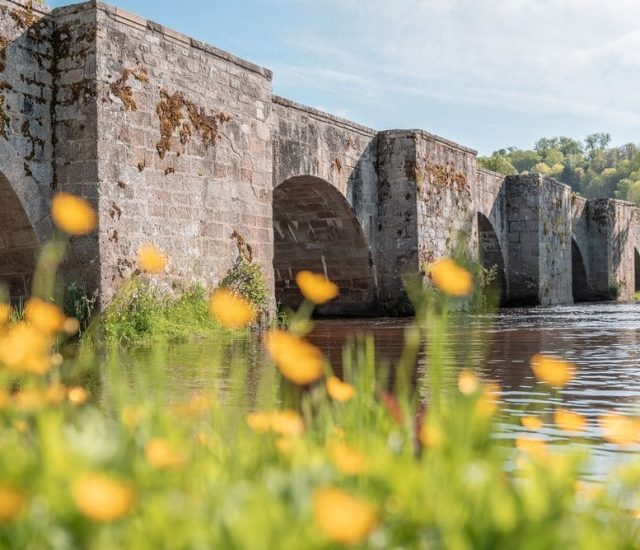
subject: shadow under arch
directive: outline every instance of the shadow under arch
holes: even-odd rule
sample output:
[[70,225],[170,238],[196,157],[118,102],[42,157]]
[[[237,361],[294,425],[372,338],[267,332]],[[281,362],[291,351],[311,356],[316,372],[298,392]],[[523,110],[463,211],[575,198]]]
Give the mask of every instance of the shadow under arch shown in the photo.
[[499,240],[491,221],[483,213],[477,212],[478,235],[479,249],[479,261],[483,268],[488,269],[494,269],[496,273],[487,290],[496,305],[501,305],[505,304],[507,297],[506,276],[504,258]]
[[640,254],[637,248],[634,247],[634,259],[635,277],[635,281],[634,292],[640,292]]
[[345,198],[336,188],[323,179],[312,176],[297,176],[286,180],[274,189],[273,197],[274,251],[274,267],[276,300],[279,304],[295,308],[301,303],[302,297],[295,283],[295,276],[299,271],[306,270],[324,274],[340,287],[340,296],[317,309],[319,315],[359,316],[370,315],[376,313],[377,293],[372,255],[361,226],[354,211]]
[[571,242],[572,283],[572,291],[574,303],[593,301],[593,296],[589,289],[588,279],[584,259],[581,251],[575,239],[572,237]]
[[38,242],[36,234],[27,214],[24,209],[20,200],[7,178],[0,172],[0,282],[8,285],[9,294],[12,301],[19,301],[27,296],[31,287],[35,265]]

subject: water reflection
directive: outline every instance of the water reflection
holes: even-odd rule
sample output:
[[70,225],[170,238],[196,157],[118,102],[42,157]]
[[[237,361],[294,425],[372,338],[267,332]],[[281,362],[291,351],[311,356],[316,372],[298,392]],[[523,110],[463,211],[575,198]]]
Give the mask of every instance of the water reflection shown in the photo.
[[[627,414],[637,414],[640,392],[640,305],[606,303],[548,308],[534,308],[503,310],[492,316],[478,316],[457,320],[448,336],[447,355],[449,369],[467,365],[477,368],[485,378],[497,381],[502,389],[501,399],[507,412],[517,417],[526,412],[544,415],[545,425],[540,433],[547,439],[558,443],[567,440],[566,435],[552,426],[552,411],[558,403],[585,415],[590,423],[583,442],[594,449],[593,460],[588,473],[598,476],[626,459],[639,449],[622,450],[601,440],[596,418],[602,414],[614,410]],[[404,331],[410,321],[379,319],[369,320],[318,321],[312,340],[325,350],[334,365],[340,365],[343,344],[357,335],[370,334],[376,338],[376,355],[392,362],[400,357]],[[530,357],[540,351],[560,355],[576,363],[579,369],[576,378],[558,394],[554,395],[534,378],[529,365]],[[418,379],[427,367],[424,354],[419,357],[416,370]],[[513,425],[505,426],[504,437],[514,437]]]

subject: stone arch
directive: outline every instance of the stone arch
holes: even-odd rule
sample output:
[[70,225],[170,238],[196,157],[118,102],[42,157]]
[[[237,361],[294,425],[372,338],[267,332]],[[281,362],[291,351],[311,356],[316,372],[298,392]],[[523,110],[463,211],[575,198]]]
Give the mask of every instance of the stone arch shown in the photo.
[[0,237],[0,281],[8,286],[11,299],[15,301],[23,299],[29,292],[33,276],[38,245],[38,239],[33,226],[16,192],[4,174],[0,173]]
[[496,276],[490,285],[488,290],[495,298],[496,303],[501,304],[505,302],[507,298],[506,276],[504,258],[499,239],[491,221],[482,213],[478,211],[477,218],[479,253],[479,260],[482,266],[486,269],[496,269]]
[[592,296],[589,290],[588,278],[583,255],[575,239],[571,238],[571,245],[572,273],[572,291],[574,303],[584,302],[592,300]]
[[317,309],[318,313],[326,315],[365,315],[374,313],[377,299],[376,279],[372,255],[361,226],[353,209],[339,190],[323,179],[312,176],[297,176],[286,180],[273,190],[274,256],[275,291],[277,303],[295,308],[301,303],[301,295],[295,283],[295,275],[303,269],[325,274],[340,287],[340,297]]
[[637,248],[634,247],[634,259],[635,277],[635,281],[634,292],[640,292],[640,254]]

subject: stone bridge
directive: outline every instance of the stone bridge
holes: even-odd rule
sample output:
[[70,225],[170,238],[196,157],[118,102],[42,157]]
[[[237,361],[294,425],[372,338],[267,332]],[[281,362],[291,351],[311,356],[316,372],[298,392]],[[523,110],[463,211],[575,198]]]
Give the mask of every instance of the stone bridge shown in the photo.
[[639,215],[634,205],[616,200],[584,200],[556,181],[542,176],[504,177],[478,167],[475,151],[420,130],[376,131],[272,95],[272,72],[120,9],[96,1],[53,10],[23,0],[0,0],[0,274],[15,298],[26,296],[33,276],[35,251],[54,233],[48,211],[53,194],[63,190],[92,200],[99,214],[99,230],[92,236],[72,239],[70,259],[64,267],[66,281],[83,280],[106,304],[122,282],[134,273],[136,252],[143,243],[152,242],[169,253],[169,264],[160,282],[177,289],[196,283],[216,286],[241,251],[261,266],[275,300],[294,306],[300,298],[293,281],[301,268],[323,272],[341,286],[340,298],[324,308],[324,314],[372,314],[403,299],[402,276],[423,272],[429,262],[448,254],[459,240],[485,267],[497,266],[497,281],[504,304],[558,304],[611,298],[613,287],[619,287],[618,299],[629,300],[640,286]]

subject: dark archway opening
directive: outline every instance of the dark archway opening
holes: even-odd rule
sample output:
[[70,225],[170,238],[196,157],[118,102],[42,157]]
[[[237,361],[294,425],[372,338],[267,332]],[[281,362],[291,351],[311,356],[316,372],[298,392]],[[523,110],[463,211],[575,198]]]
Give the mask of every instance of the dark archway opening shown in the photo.
[[490,302],[496,305],[504,305],[507,298],[507,292],[504,260],[499,240],[493,226],[488,218],[481,213],[478,213],[479,258],[481,266],[485,269],[485,274],[488,278],[485,290],[489,298]]
[[324,274],[340,287],[340,297],[317,309],[319,315],[359,316],[375,314],[377,298],[375,275],[371,253],[360,224],[352,208],[338,190],[322,179],[309,176],[300,176],[287,180],[274,189],[273,196],[274,250],[274,267],[276,300],[280,305],[297,308],[303,299],[295,282],[295,276],[299,271],[306,270]]
[[589,290],[588,280],[583,256],[574,238],[572,240],[572,290],[574,303],[584,302],[594,300]]
[[35,266],[35,261],[38,244],[37,239],[27,215],[18,197],[6,178],[0,173],[0,284],[7,287],[11,301],[15,303],[23,300],[30,292]]
[[634,248],[634,255],[635,277],[635,285],[634,289],[636,293],[640,291],[640,254],[637,249]]

